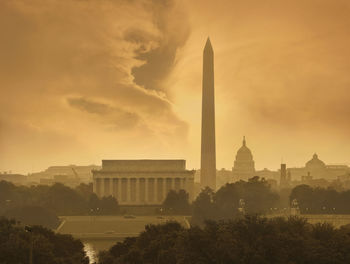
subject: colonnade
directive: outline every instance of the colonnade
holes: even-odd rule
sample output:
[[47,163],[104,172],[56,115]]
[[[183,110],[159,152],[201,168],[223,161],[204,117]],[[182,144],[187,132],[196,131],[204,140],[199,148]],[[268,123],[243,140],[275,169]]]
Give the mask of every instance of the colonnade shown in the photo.
[[192,194],[193,183],[193,179],[189,179],[185,177],[178,177],[168,178],[164,177],[152,178],[114,177],[98,177],[94,179],[94,191],[99,197],[110,196],[115,197],[120,205],[145,204],[161,204],[164,200],[170,190],[177,190],[183,189]]

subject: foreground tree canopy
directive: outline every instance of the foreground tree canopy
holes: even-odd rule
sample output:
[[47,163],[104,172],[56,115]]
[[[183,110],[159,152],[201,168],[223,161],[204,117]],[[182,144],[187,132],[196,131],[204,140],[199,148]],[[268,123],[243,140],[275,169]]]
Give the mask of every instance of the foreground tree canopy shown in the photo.
[[2,218],[0,220],[0,263],[4,264],[29,263],[29,258],[31,243],[33,243],[33,263],[38,264],[88,264],[89,260],[83,249],[83,244],[78,240],[72,238],[72,236],[68,235],[55,234],[51,230],[38,226],[31,227],[30,232],[26,232],[23,226],[19,226],[15,221]]
[[346,229],[335,229],[330,225],[326,224],[310,225],[303,219],[293,217],[288,219],[280,218],[267,219],[254,216],[247,217],[234,220],[217,222],[213,221],[206,222],[202,228],[197,226],[186,229],[177,223],[169,223],[162,225],[148,225],[145,231],[135,238],[129,238],[115,245],[108,251],[100,252],[100,264],[117,264],[156,263],[160,264],[217,263],[262,264],[284,264],[288,263],[303,264],[321,264],[332,263],[345,264],[350,263],[350,231]]

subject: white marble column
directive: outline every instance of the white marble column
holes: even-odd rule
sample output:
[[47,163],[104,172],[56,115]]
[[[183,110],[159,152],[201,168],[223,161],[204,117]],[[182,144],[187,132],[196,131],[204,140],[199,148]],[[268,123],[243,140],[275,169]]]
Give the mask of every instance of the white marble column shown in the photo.
[[109,178],[104,178],[104,195],[102,196],[106,196],[105,197],[109,195],[109,184],[108,186],[109,182]]
[[114,185],[113,181],[113,178],[109,178],[109,195],[114,197],[113,188],[113,183]]
[[188,193],[188,190],[187,181],[185,177],[183,180],[183,189],[187,191]]
[[[157,191],[156,188],[155,184],[156,180],[157,179],[153,178],[148,180],[148,201],[150,204],[154,204],[154,200],[155,201],[157,196],[155,196]],[[151,193],[150,191],[151,189]]]
[[145,178],[145,204],[148,204],[149,200],[148,197],[149,199],[148,195],[149,197],[149,178]]
[[111,194],[115,199],[116,197],[116,180],[117,179],[113,178],[111,180],[112,185],[111,190]]
[[122,178],[118,178],[118,184],[117,195],[117,199],[119,203],[122,201]]
[[158,194],[161,199],[158,199],[158,196],[157,196],[157,201],[158,203],[162,202],[162,200],[164,195],[165,189],[164,189],[164,179],[163,178],[161,178],[162,180],[161,183],[160,182],[158,182],[158,179],[161,179],[159,178],[157,179],[157,188],[158,188],[158,183],[160,183],[159,186],[160,186],[160,192]]
[[140,188],[141,190],[140,185],[140,179],[138,178],[136,178],[136,186],[135,190],[136,188],[135,192],[136,190],[135,199],[135,203],[138,204],[140,203]]
[[126,192],[127,197],[126,202],[130,203],[131,201],[131,178],[127,178],[127,189],[126,187],[127,194]]
[[160,194],[160,189],[158,183],[158,179],[160,178],[155,178],[155,196],[156,194],[155,198],[155,202],[158,203],[158,201],[159,203],[158,198]]
[[100,197],[102,198],[105,194],[105,178],[101,178],[100,183]]
[[166,188],[167,179],[165,178],[163,178],[163,190],[162,203],[166,197],[167,193],[167,186]]
[[175,178],[171,178],[171,189],[174,190],[175,190]]

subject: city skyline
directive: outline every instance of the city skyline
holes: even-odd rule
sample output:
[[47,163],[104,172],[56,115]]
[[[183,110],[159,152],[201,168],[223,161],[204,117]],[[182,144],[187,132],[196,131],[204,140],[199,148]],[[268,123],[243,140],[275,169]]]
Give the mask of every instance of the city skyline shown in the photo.
[[247,137],[258,170],[263,168],[278,169],[282,158],[289,166],[299,167],[316,152],[327,164],[349,163],[350,150],[344,146],[350,145],[348,134],[349,97],[348,88],[350,81],[347,72],[350,56],[347,48],[350,42],[347,30],[350,23],[348,16],[349,4],[339,0],[331,3],[310,0],[303,3],[282,3],[273,0],[270,5],[254,1],[255,5],[228,1],[221,5],[206,1],[169,1],[168,5],[152,3],[147,4],[102,2],[53,1],[49,4],[39,0],[32,3],[18,1],[0,2],[0,13],[6,27],[2,32],[0,50],[2,56],[0,82],[2,94],[0,101],[0,145],[1,151],[0,170],[24,173],[42,170],[50,165],[83,164],[98,164],[104,158],[140,159],[145,158],[186,159],[188,169],[200,167],[201,60],[203,43],[209,35],[215,44],[216,126],[217,168],[231,168],[243,134]]

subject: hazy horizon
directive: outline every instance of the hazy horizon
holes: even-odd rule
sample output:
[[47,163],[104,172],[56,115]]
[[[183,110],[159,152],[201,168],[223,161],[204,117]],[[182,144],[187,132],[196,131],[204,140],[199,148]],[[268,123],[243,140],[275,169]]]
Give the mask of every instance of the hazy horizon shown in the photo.
[[247,145],[252,151],[257,169],[278,169],[282,160],[289,167],[302,167],[315,153],[327,164],[350,163],[349,135],[350,88],[350,37],[348,30],[350,23],[350,2],[343,0],[314,0],[283,2],[275,0],[225,1],[218,2],[193,0],[145,1],[104,0],[100,1],[14,0],[0,2],[0,128],[0,171],[11,171],[21,173],[36,172],[54,165],[100,165],[102,159],[185,159],[188,169],[199,168],[200,156],[201,97],[202,81],[202,55],[206,39],[209,35],[214,51],[217,169],[232,168],[237,150],[241,147],[243,135],[247,137]]

